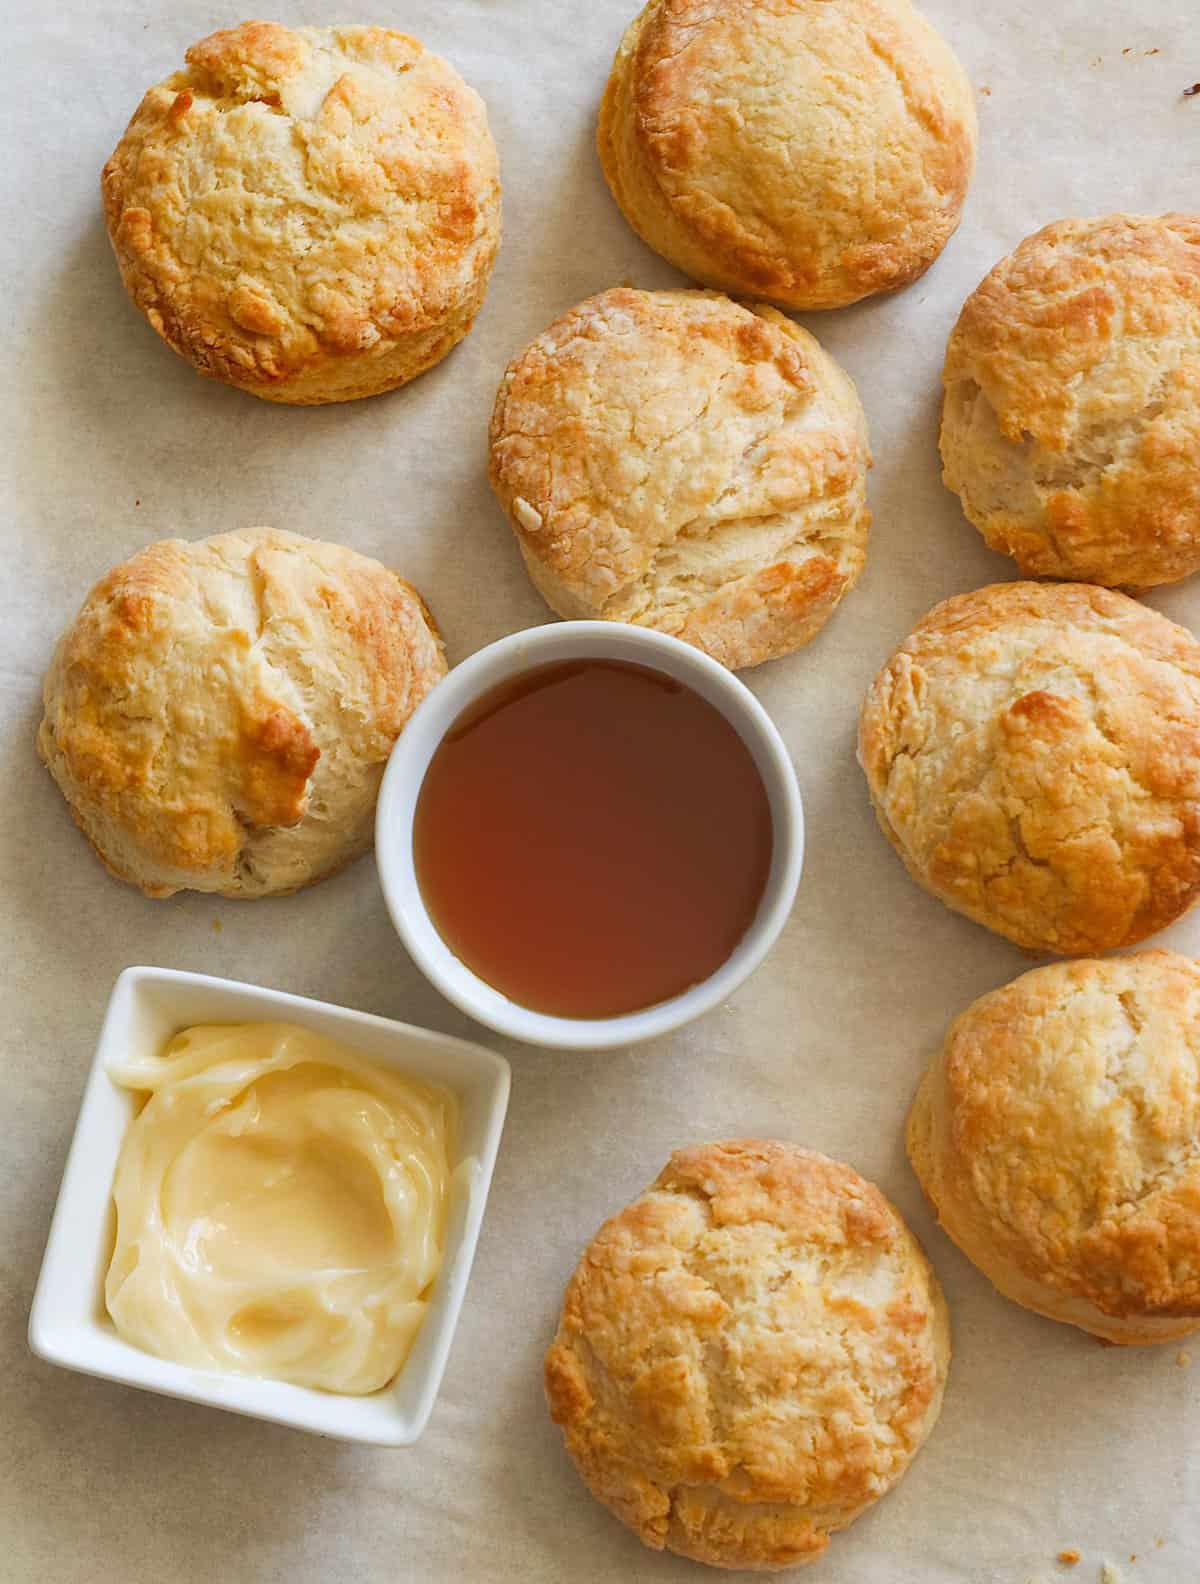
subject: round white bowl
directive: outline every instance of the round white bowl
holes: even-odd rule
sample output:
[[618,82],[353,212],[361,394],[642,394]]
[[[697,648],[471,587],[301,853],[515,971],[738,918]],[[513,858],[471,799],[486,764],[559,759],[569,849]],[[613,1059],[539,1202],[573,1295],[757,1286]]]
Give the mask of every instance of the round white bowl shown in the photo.
[[[801,873],[804,841],[803,810],[793,766],[777,729],[754,695],[728,670],[687,643],[646,628],[606,621],[573,621],[522,631],[487,646],[451,671],[418,706],[395,745],[382,782],[376,817],[376,858],[385,900],[395,927],[414,962],[444,996],[480,1023],[519,1040],[560,1049],[605,1049],[648,1040],[702,1016],[731,994],[758,966],[779,935],[792,906]],[[773,853],[765,889],[753,922],[728,959],[710,976],[677,996],[637,1011],[613,1017],[584,1019],[545,1014],[516,1003],[470,970],[446,945],[424,905],[415,871],[412,837],[415,808],[428,765],[447,731],[471,704],[498,685],[540,666],[583,658],[608,659],[640,664],[677,678],[718,709],[738,732],[753,757],[768,796],[773,824]]]

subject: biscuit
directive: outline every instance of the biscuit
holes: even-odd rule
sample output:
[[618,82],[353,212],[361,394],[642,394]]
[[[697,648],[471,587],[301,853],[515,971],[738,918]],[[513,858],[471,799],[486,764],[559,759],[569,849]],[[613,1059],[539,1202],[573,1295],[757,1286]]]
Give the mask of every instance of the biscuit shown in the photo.
[[344,547],[260,527],[189,542],[171,539],[148,546],[97,583],[58,646],[46,677],[38,750],[81,827],[112,874],[159,898],[185,888],[239,898],[286,893],[322,878],[371,848],[376,795],[391,747],[414,708],[446,670],[442,645],[430,613],[412,587],[377,562]]
[[1117,1343],[1151,1343],[1179,1338],[1200,1325],[1200,965],[1171,952],[1147,951],[1128,956],[1060,963],[1036,969],[979,999],[955,1021],[921,1085],[908,1120],[908,1150],[914,1168],[948,1235],[1004,1295],[1037,1312]]
[[1121,593],[1084,584],[1015,583],[990,586],[944,601],[927,615],[879,674],[867,694],[860,721],[859,754],[880,825],[917,882],[952,908],[1028,949],[1069,955],[1097,952],[1139,941],[1185,913],[1200,896],[1200,645],[1187,631]]
[[148,91],[103,171],[102,192],[109,234],[127,290],[159,335],[201,372],[275,402],[312,404],[368,397],[403,384],[436,363],[466,334],[485,294],[501,231],[498,163],[482,100],[446,62],[404,34],[375,27],[287,28],[272,22],[249,22],[197,42],[186,53],[187,67]]
[[1200,568],[1200,216],[1176,214],[1159,218],[1123,215],[1057,222],[1027,239],[997,265],[966,302],[949,343],[945,365],[941,447],[945,481],[991,548],[1010,555],[1025,574],[1139,588],[1175,581]]
[[673,633],[733,668],[754,665],[808,643],[857,579],[865,559],[869,524],[864,481],[870,462],[865,419],[852,382],[811,335],[768,306],[739,305],[716,293],[618,289],[592,297],[561,317],[509,364],[496,400],[490,432],[490,481],[512,524],[532,580],[554,610],[566,617],[618,619]]
[[903,0],[652,0],[625,32],[616,56],[598,119],[598,153],[612,193],[630,225],[648,245],[696,281],[794,309],[830,309],[906,285],[924,273],[956,230],[974,166],[977,129],[972,91],[957,58],[932,26]]
[[590,1491],[649,1546],[722,1567],[768,1571],[812,1561],[825,1551],[831,1534],[847,1526],[901,1478],[938,1418],[950,1357],[949,1319],[935,1275],[895,1208],[851,1168],[788,1143],[740,1139],[678,1150],[650,1188],[598,1231],[569,1282],[557,1335],[545,1358],[545,1393],[570,1455]]

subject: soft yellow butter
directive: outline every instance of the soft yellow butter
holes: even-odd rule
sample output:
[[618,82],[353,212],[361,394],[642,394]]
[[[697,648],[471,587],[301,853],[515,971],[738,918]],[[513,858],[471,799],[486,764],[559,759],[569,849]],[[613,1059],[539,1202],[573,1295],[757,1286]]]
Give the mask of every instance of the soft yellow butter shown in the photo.
[[415,1339],[441,1259],[456,1109],[454,1096],[433,1085],[399,1075],[330,1040],[289,1024],[265,1023],[191,1028],[173,1037],[162,1055],[126,1063],[110,1072],[116,1083],[150,1095],[124,1139],[114,1181],[118,1233],[104,1293],[117,1332],[141,1349],[184,1364],[282,1380],[342,1393],[366,1395],[396,1377]]

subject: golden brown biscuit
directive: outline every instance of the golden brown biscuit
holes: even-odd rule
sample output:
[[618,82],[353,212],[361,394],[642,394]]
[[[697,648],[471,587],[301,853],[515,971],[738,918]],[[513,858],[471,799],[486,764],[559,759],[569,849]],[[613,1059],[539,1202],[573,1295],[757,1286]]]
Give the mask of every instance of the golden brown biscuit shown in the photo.
[[598,153],[613,196],[642,240],[695,280],[797,309],[832,308],[907,285],[928,268],[956,229],[974,165],[977,128],[973,97],[963,70],[942,37],[904,0],[650,0],[621,40],[602,105],[598,133]]
[[103,172],[102,189],[109,234],[129,293],[160,336],[200,371],[273,401],[306,404],[357,399],[400,386],[437,362],[465,335],[484,298],[501,231],[498,163],[483,104],[449,64],[404,34],[375,27],[287,28],[272,22],[249,22],[197,42],[186,53],[187,66],[147,93]]
[[1042,967],[979,999],[956,1020],[921,1084],[909,1118],[908,1147],[914,1169],[950,1237],[1004,1295],[1046,1316],[1118,1343],[1150,1343],[1178,1338],[1200,1325],[1200,968],[1194,961],[1160,950]]
[[1200,216],[1117,216],[1061,221],[1028,238],[998,264],[967,301],[951,338],[945,364],[941,443],[945,481],[990,546],[1012,556],[1025,574],[1143,588],[1184,578],[1200,565]]
[[672,633],[734,668],[754,665],[808,643],[855,582],[864,563],[869,522],[864,483],[870,460],[863,410],[850,380],[811,335],[768,306],[739,305],[716,293],[619,289],[600,293],[565,314],[508,365],[491,422],[490,481],[512,523],[530,575],[550,606],[563,616],[624,620]]
[[947,905],[1031,950],[1069,954],[1101,951],[1143,939],[1185,913],[1200,896],[1200,645],[1187,631],[1124,595],[1085,584],[1015,583],[989,586],[945,601],[927,615],[879,674],[867,694],[860,721],[859,753],[879,822],[916,881]]
[[546,1395],[571,1457],[592,1493],[648,1545],[718,1566],[769,1571],[815,1560],[830,1539],[899,1481],[938,1418],[950,1355],[948,1316],[937,1280],[911,1233],[883,1195],[850,1168],[791,1144],[742,1139],[678,1150],[650,1188],[598,1231],[568,1285],[557,1335],[545,1359]]
[[384,566],[347,548],[263,527],[194,541],[168,540],[151,545],[101,579],[60,641],[45,681],[38,749],[82,829],[111,873],[160,898],[184,888],[242,898],[280,894],[320,879],[370,848],[377,791],[389,752],[409,715],[447,668],[433,618],[413,588]]

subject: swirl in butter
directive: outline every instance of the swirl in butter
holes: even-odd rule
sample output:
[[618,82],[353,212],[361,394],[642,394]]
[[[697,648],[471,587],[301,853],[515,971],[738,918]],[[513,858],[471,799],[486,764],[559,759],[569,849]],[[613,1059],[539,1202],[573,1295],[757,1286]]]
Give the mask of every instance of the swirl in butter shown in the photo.
[[141,1349],[180,1363],[275,1379],[357,1396],[377,1391],[397,1376],[416,1337],[441,1260],[457,1105],[451,1093],[377,1066],[354,1051],[302,1028],[280,1023],[193,1027],[173,1037],[162,1054],[123,1063],[110,1071],[116,1083],[150,1094],[124,1139],[113,1184],[118,1233],[104,1293],[117,1332]]

